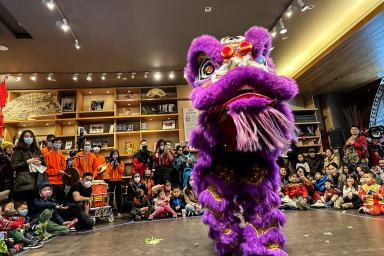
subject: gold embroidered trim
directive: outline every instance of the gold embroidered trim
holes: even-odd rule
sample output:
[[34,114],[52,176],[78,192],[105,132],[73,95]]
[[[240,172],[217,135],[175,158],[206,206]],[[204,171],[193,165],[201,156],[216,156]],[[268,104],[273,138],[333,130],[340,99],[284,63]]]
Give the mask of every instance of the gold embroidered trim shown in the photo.
[[230,228],[227,228],[222,232],[226,235],[230,235],[231,233],[232,232]]
[[207,187],[208,192],[210,193],[215,200],[219,202],[223,200],[222,199],[220,195],[216,189],[217,188],[213,185],[211,185]]
[[276,221],[272,221],[269,226],[265,227],[256,227],[252,224],[248,224],[254,229],[256,233],[257,238],[258,237],[266,233],[270,230],[274,228],[277,228],[278,226],[278,222]]

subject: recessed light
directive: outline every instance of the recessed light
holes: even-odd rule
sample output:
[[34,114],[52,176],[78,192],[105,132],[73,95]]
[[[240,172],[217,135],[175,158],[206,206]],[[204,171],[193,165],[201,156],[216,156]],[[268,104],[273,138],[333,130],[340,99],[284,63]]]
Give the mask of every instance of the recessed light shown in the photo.
[[106,80],[106,73],[102,73],[100,78],[102,79],[100,80]]
[[154,75],[154,79],[157,80],[161,80],[162,76],[163,75],[159,72],[156,72]]
[[168,118],[166,119],[170,120],[170,118]]
[[204,10],[207,14],[208,13],[212,11],[212,7],[208,6],[204,8]]
[[87,81],[92,81],[92,73],[88,73],[87,77],[86,78]]
[[4,45],[0,45],[0,51],[8,51],[9,48],[8,47]]
[[149,72],[144,72],[144,78],[147,79],[149,74]]
[[91,90],[90,92],[89,90],[89,94],[92,94]]
[[135,74],[137,73],[133,72],[131,74],[131,79],[134,79],[135,78]]
[[117,73],[117,79],[121,79],[122,77],[122,73]]
[[127,78],[125,77],[121,78],[124,80],[127,80]]
[[175,74],[172,70],[169,74],[169,79],[174,79],[175,78]]
[[43,0],[43,2],[46,6],[48,9],[52,11],[55,7],[55,2],[54,4],[53,0]]
[[79,50],[81,47],[79,42],[78,39],[75,39],[75,41],[74,46],[76,50]]
[[46,126],[49,126],[49,123],[46,123]]
[[106,91],[107,94],[109,94],[109,91]]
[[79,74],[75,73],[72,78],[74,81],[78,81],[78,75]]
[[70,121],[69,123],[68,121],[68,125],[71,125]]
[[32,81],[36,81],[37,77],[37,73],[33,73],[30,78]]
[[27,126],[25,125],[27,124],[22,124],[23,127]]
[[152,121],[152,119],[149,120]]
[[128,104],[128,106],[131,106],[131,104]]
[[51,81],[55,81],[53,78],[53,73],[49,73],[47,77],[47,80]]
[[22,74],[21,73],[19,74],[15,77],[15,81],[19,82],[17,81],[21,81],[22,77]]

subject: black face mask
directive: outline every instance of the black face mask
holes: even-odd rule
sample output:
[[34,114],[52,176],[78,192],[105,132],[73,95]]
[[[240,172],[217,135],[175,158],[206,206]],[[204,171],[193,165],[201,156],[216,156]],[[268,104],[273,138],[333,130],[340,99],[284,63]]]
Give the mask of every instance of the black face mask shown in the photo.
[[143,151],[146,151],[148,147],[147,145],[143,145],[142,148]]
[[184,156],[185,155],[188,155],[189,153],[189,151],[183,151]]

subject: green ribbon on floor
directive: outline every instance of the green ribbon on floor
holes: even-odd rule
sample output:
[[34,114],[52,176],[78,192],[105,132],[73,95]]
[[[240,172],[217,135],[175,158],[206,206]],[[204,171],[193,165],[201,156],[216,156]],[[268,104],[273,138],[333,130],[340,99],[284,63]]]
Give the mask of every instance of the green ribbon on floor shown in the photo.
[[147,237],[146,239],[145,237],[144,243],[147,245],[154,245],[159,244],[162,239],[154,237]]

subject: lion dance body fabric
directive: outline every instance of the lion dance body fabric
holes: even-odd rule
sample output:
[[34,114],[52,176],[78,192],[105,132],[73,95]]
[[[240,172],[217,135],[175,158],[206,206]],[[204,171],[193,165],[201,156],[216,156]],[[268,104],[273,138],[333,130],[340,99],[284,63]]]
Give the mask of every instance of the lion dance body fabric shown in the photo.
[[284,250],[285,240],[281,228],[285,221],[285,216],[278,208],[280,201],[278,196],[279,170],[276,161],[281,152],[289,147],[290,143],[295,136],[295,129],[292,113],[286,103],[298,93],[297,86],[294,80],[276,74],[270,57],[271,39],[266,28],[252,27],[242,36],[226,37],[219,41],[212,36],[204,35],[194,39],[189,49],[185,74],[188,81],[194,88],[190,96],[193,106],[200,111],[198,123],[191,135],[190,144],[199,150],[199,159],[193,170],[194,187],[204,208],[203,223],[210,225],[209,236],[216,242],[215,248],[218,255],[228,255],[240,251],[245,255],[287,255]]

